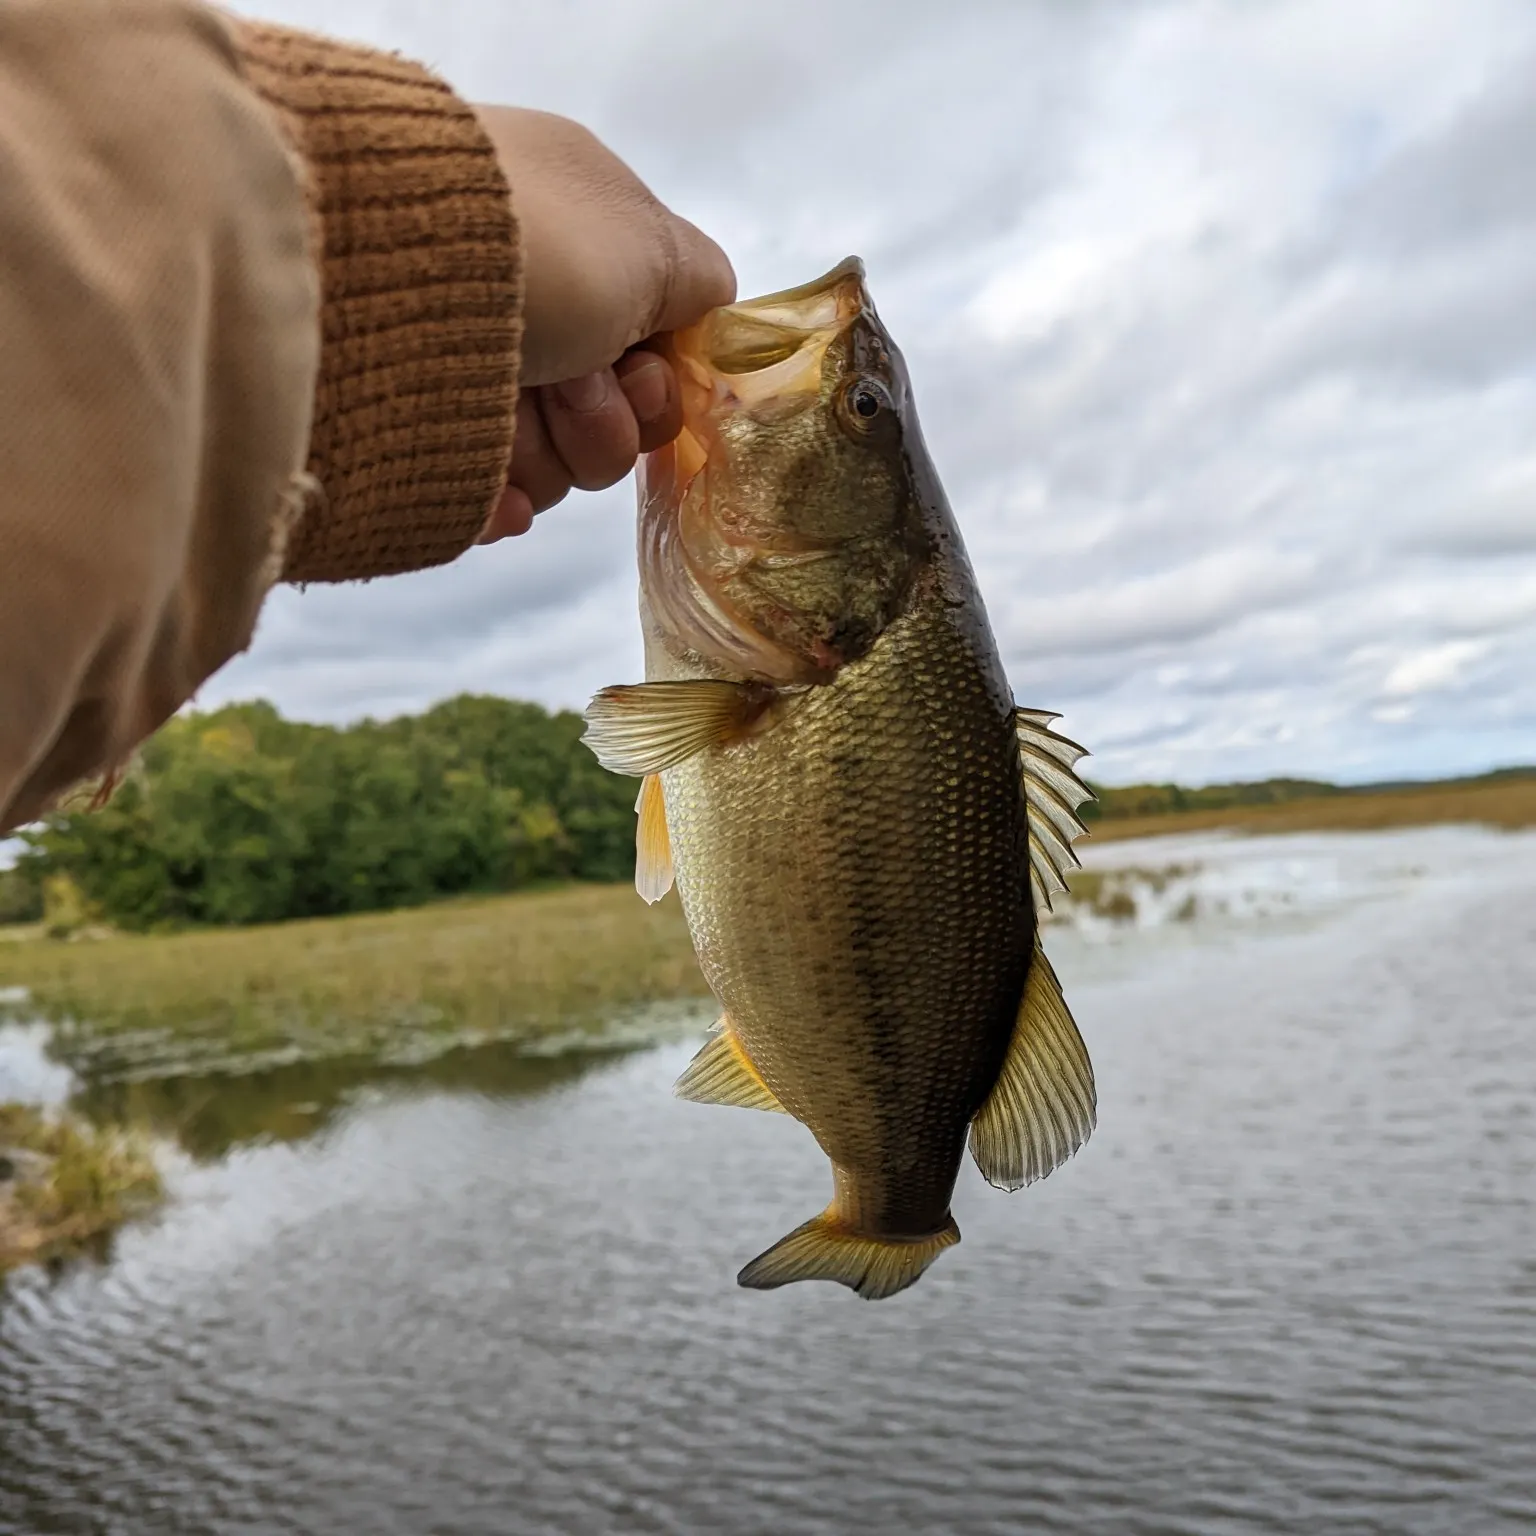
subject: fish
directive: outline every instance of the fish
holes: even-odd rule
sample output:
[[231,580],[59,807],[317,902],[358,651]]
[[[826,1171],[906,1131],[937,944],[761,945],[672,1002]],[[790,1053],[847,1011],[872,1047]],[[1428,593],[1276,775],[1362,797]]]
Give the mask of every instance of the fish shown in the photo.
[[739,1285],[762,1290],[811,1279],[838,1282],[869,1301],[899,1294],[961,1238],[950,1205],[967,1147],[988,1183],[1012,1191],[1050,1175],[1085,1145],[1098,1120],[1092,1062],[1041,943],[1039,915],[1066,886],[1091,791],[1075,771],[1086,750],[1055,731],[1056,713],[1016,706],[958,525],[922,437],[905,360],[874,309],[863,261],[852,256],[812,283],[717,309],[662,343],[680,381],[683,431],[639,465],[637,549],[646,681],[601,689],[587,708],[584,741],[607,769],[637,778],[636,889],[652,903],[676,885],[701,972],[723,1011],[674,1089],[684,1100],[785,1113],[808,1128],[832,1166],[831,1203],[742,1268]]

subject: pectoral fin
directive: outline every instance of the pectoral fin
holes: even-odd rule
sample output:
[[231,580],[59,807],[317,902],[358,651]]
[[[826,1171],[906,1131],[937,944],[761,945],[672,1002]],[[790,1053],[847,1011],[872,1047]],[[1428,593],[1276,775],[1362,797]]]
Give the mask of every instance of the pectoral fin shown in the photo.
[[660,775],[650,774],[645,777],[636,805],[637,817],[636,843],[637,847],[635,882],[638,893],[650,904],[663,898],[673,884],[674,874]]
[[993,1091],[971,1124],[971,1152],[985,1179],[995,1186],[1012,1191],[1046,1176],[1068,1159],[1086,1142],[1096,1124],[1096,1089],[1089,1055],[1063,998],[1059,983],[1042,949],[1037,944],[1007,1058]]
[[677,1096],[694,1102],[784,1112],[783,1107],[765,1083],[732,1030],[728,1018],[722,1017],[714,1027],[710,1037],[675,1084],[674,1092]]
[[1085,748],[1051,731],[1050,722],[1060,717],[1045,710],[1015,709],[1015,726],[1020,746],[1029,830],[1030,880],[1036,906],[1050,910],[1052,895],[1067,890],[1066,871],[1081,865],[1070,845],[1088,830],[1075,812],[1078,806],[1097,797],[1074,771],[1074,764],[1087,754]]
[[726,744],[746,733],[771,700],[772,691],[758,685],[704,679],[613,686],[597,693],[586,711],[587,729],[582,738],[605,768],[625,775],[646,776],[675,766],[708,747]]

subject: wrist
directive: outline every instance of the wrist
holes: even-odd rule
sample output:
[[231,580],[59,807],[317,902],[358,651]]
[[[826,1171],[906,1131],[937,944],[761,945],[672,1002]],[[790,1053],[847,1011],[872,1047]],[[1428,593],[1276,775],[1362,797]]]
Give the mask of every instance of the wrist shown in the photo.
[[233,28],[249,80],[277,115],[302,165],[315,229],[322,294],[320,370],[308,467],[323,495],[290,537],[283,577],[294,582],[349,580],[417,569],[452,560],[476,541],[502,491],[512,446],[521,335],[522,268],[517,220],[498,153],[473,109],[426,69],[394,56],[272,26],[237,21]]

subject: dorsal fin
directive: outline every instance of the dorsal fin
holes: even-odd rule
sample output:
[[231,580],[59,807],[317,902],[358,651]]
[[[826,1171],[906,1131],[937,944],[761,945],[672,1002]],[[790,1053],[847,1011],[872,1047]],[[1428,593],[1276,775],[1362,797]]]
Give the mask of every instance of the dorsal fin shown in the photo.
[[1070,845],[1088,831],[1076,812],[1077,806],[1097,798],[1074,771],[1074,765],[1089,753],[1084,748],[1050,730],[1050,722],[1061,717],[1048,711],[1016,708],[1015,725],[1020,747],[1029,827],[1030,880],[1036,906],[1051,910],[1052,895],[1067,890],[1066,871],[1081,865]]
[[1006,1061],[990,1096],[972,1122],[969,1140],[972,1154],[985,1179],[997,1187],[1013,1190],[1047,1176],[1085,1144],[1096,1123],[1096,1087],[1090,1057],[1064,1001],[1058,979],[1037,941]]

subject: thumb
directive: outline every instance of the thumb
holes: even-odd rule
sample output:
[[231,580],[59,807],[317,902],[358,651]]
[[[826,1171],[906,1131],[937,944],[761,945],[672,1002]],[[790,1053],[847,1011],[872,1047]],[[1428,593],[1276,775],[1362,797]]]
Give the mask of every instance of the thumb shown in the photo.
[[694,324],[713,308],[733,302],[737,292],[736,276],[731,264],[721,247],[692,223],[668,212],[670,240],[663,247],[667,254],[656,307],[651,319],[650,334],[675,330]]

